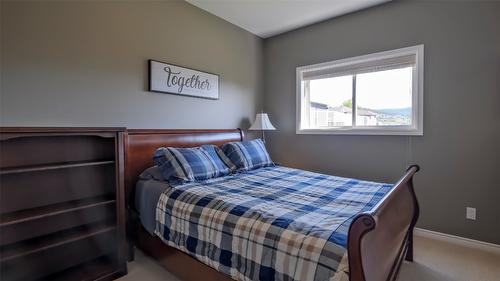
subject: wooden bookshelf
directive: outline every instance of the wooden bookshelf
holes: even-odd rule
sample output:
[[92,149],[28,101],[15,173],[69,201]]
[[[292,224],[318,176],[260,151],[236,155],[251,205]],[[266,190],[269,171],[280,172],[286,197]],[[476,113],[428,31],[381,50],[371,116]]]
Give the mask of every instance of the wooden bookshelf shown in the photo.
[[126,274],[125,227],[125,211],[123,185],[123,128],[0,128],[0,280],[109,280]]
[[0,171],[0,175],[7,174],[23,173],[32,172],[52,170],[59,169],[64,169],[91,166],[102,165],[112,164],[116,163],[112,160],[105,160],[101,161],[83,161],[77,162],[63,163],[45,164],[29,166],[10,168],[5,168]]

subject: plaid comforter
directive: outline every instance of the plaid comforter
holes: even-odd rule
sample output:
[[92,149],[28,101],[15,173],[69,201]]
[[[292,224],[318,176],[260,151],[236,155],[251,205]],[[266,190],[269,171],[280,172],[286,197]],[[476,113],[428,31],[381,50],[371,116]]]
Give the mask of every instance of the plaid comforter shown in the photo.
[[237,280],[284,280],[321,281],[332,280],[343,257],[346,252],[347,234],[350,223],[356,214],[371,209],[391,189],[393,185],[336,177],[283,167],[267,167],[244,173],[169,188],[163,192],[157,205],[155,233],[167,244],[185,252],[217,270],[226,274]]

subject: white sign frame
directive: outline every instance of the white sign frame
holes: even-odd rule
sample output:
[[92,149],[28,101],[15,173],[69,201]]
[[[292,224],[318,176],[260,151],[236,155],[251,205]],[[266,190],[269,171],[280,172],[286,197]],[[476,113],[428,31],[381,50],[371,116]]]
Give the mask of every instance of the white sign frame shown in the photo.
[[149,78],[148,89],[151,92],[164,93],[177,95],[203,98],[216,100],[219,99],[219,85],[220,79],[219,75],[194,69],[187,68],[164,62],[150,59],[148,62],[148,74]]

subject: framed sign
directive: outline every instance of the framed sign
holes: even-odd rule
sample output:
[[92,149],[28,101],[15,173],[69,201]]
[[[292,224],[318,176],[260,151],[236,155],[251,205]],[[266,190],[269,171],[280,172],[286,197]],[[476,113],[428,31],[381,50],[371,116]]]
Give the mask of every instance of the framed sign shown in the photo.
[[212,99],[219,99],[219,75],[182,67],[167,63],[153,60],[149,60],[149,91],[179,95],[198,97]]

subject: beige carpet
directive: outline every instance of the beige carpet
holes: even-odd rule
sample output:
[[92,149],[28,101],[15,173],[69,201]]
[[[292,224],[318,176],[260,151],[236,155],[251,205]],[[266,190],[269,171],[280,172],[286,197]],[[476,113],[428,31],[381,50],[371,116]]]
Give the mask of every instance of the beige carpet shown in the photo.
[[416,237],[415,244],[415,261],[412,263],[406,262],[402,267],[399,278],[400,281],[423,281],[446,280],[469,281],[500,281],[500,254],[495,254],[454,244],[421,237]]
[[[500,255],[439,241],[421,237],[415,237],[415,262],[411,263],[405,262],[402,267],[398,280],[403,281],[439,281],[443,280],[447,281],[451,280],[458,281],[500,281]],[[149,258],[138,251],[135,262],[129,263],[129,274],[117,280],[123,281],[130,280],[153,281],[181,281],[175,277],[160,266],[152,259]]]

